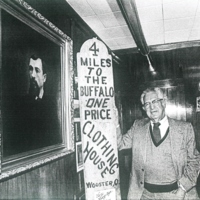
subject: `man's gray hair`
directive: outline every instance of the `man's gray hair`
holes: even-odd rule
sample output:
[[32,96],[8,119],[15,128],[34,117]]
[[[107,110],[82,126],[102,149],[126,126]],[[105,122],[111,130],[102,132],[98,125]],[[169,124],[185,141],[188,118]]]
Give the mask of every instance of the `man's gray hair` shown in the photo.
[[161,88],[156,87],[154,88],[147,88],[146,91],[145,89],[141,95],[140,102],[141,100],[142,105],[144,105],[144,98],[147,93],[154,92],[157,94],[158,98],[165,99],[166,99],[166,96]]

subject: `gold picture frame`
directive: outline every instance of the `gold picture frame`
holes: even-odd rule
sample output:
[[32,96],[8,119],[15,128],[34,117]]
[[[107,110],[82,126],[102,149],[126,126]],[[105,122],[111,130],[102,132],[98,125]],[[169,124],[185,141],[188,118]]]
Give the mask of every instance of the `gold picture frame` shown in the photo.
[[[56,160],[65,156],[70,153],[74,152],[73,97],[73,62],[72,41],[70,38],[23,0],[0,0],[1,43],[0,48],[2,53],[0,58],[1,82],[1,99],[0,126],[1,148],[0,154],[1,158],[1,171],[0,180],[3,180]],[[40,111],[42,106],[37,110],[40,116],[37,127],[41,135],[45,133],[44,137],[37,135],[38,131],[33,131],[32,123],[37,118],[29,118],[30,115],[24,115],[25,112],[30,113],[30,109],[21,106],[26,101],[22,97],[26,96],[28,92],[29,82],[28,61],[31,55],[37,53],[42,55],[48,67],[49,73],[47,73],[46,88],[46,92],[52,101],[51,107],[55,107],[53,111],[47,107],[50,101],[44,102],[45,108],[43,112],[51,110],[50,114],[41,115]],[[46,131],[45,127],[54,127]],[[53,121],[57,121],[56,125],[52,126]],[[52,121],[51,116],[57,117],[55,118]],[[39,122],[45,118],[44,122]],[[28,127],[24,131],[23,127]],[[43,126],[44,123],[48,125]],[[32,125],[27,125],[29,123]]]

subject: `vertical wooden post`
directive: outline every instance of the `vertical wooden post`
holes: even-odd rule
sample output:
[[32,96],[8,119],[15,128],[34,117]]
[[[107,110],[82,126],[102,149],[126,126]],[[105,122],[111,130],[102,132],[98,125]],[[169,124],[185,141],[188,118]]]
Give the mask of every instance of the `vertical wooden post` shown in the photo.
[[95,38],[86,41],[82,46],[80,51],[77,55],[78,76],[79,86],[79,97],[80,107],[81,127],[83,147],[84,170],[86,194],[86,199],[120,199],[119,188],[119,169],[117,145],[115,118],[115,112],[114,91],[113,80],[112,57],[108,53],[107,47],[100,41]]

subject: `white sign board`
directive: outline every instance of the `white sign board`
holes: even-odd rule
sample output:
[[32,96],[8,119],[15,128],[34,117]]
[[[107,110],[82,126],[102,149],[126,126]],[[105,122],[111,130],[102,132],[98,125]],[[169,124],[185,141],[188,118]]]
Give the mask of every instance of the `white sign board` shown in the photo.
[[120,199],[119,190],[119,169],[117,145],[115,121],[114,117],[115,117],[114,111],[115,107],[114,96],[112,59],[108,52],[107,47],[100,41],[95,38],[92,39],[88,40],[82,45],[80,52],[77,55],[78,79],[79,89],[80,115],[81,119],[81,127],[83,147],[84,172],[86,193],[86,199],[108,199],[112,198],[116,199]]

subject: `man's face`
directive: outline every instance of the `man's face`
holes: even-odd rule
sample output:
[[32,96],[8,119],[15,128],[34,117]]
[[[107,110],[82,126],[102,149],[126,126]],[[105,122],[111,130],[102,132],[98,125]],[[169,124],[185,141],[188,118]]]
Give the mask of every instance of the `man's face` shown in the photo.
[[40,89],[43,88],[44,84],[46,80],[46,74],[43,74],[42,62],[40,58],[39,58],[36,60],[30,59],[29,66],[30,85],[30,93],[33,95],[38,96],[39,94]]
[[43,74],[42,62],[40,58],[39,58],[36,60],[30,59],[29,68],[29,72],[30,78],[35,80],[36,81],[39,88],[43,87],[44,83],[46,80],[46,74]]
[[158,97],[156,92],[150,92],[146,94],[144,98],[144,104],[143,108],[146,112],[147,116],[154,122],[157,122],[161,120],[165,115],[165,110],[166,104],[165,99],[161,99]]

